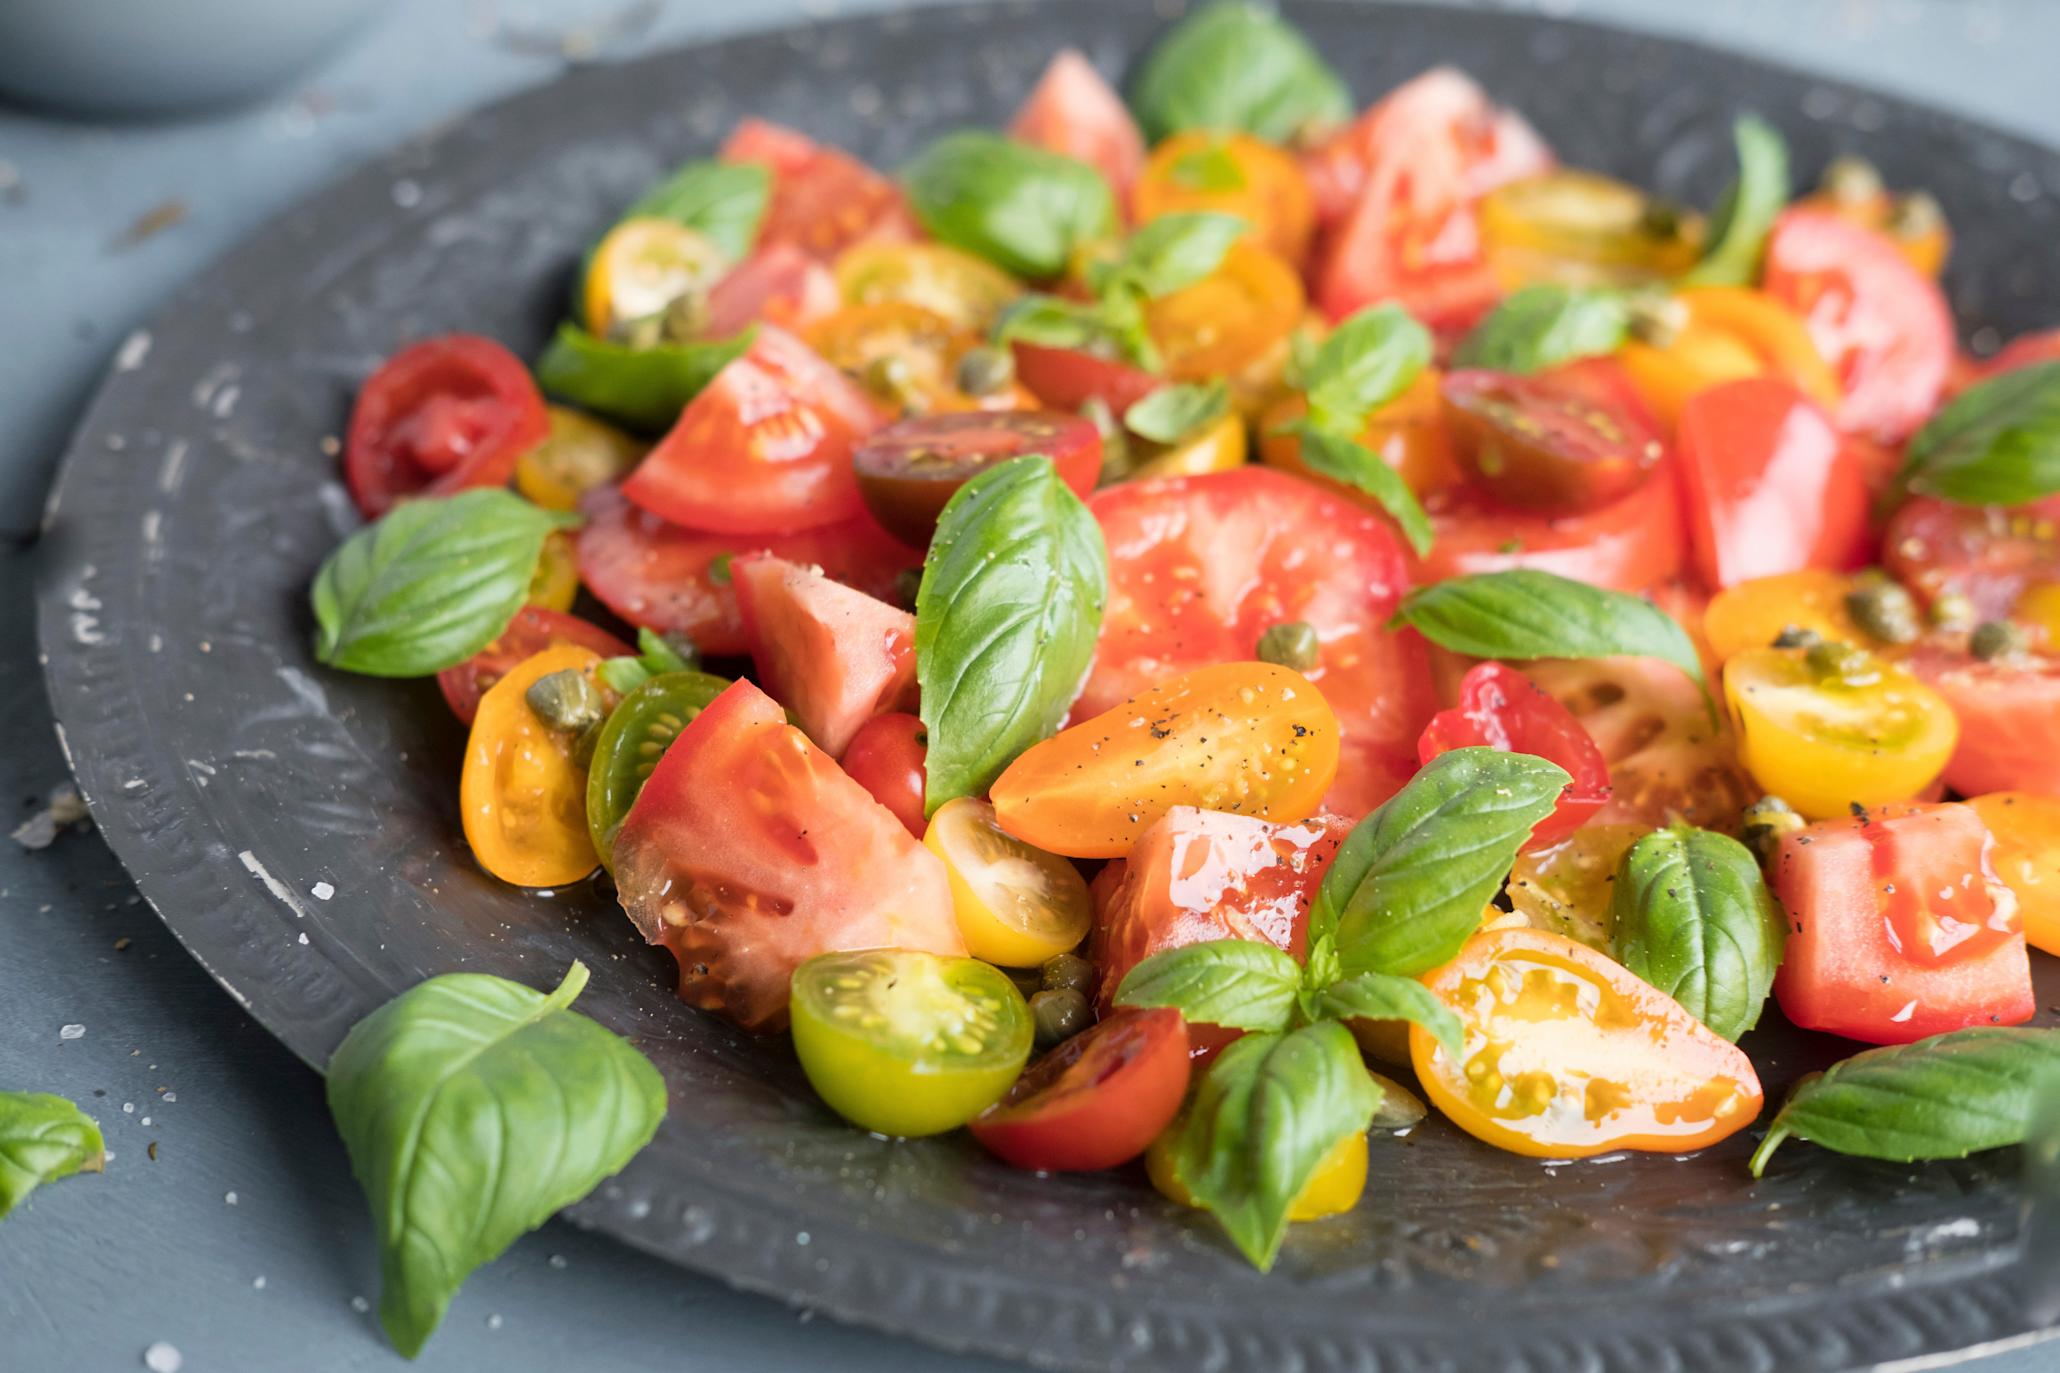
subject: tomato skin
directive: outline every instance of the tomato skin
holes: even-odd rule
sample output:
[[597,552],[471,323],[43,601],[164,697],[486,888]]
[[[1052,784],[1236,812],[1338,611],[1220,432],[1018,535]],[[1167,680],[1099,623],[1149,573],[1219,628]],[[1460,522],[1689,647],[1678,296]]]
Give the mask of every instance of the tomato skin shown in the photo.
[[1126,104],[1084,55],[1070,47],[1057,52],[1006,128],[1011,138],[1083,161],[1100,171],[1122,204],[1146,159],[1144,138]]
[[1679,291],[1673,299],[1686,315],[1686,323],[1664,346],[1632,338],[1617,355],[1633,385],[1668,430],[1675,428],[1688,401],[1704,390],[1725,382],[1764,376],[1787,381],[1828,412],[1838,408],[1841,396],[1839,380],[1821,354],[1801,314],[1762,290],[1742,287],[1695,287]]
[[2060,327],[2023,335],[2013,340],[1980,366],[1979,378],[1985,380],[2022,368],[2045,362],[2060,361]]
[[1041,346],[1018,341],[1011,344],[1018,380],[1052,410],[1078,413],[1090,400],[1100,400],[1119,418],[1137,401],[1166,385],[1166,379],[1122,361],[1100,357],[1082,350]]
[[480,866],[497,879],[525,888],[555,888],[582,880],[599,865],[586,824],[586,769],[574,756],[574,738],[549,728],[528,706],[524,693],[538,680],[560,670],[577,670],[592,677],[601,659],[579,645],[561,644],[545,648],[519,663],[483,695],[467,741],[459,797],[465,838]]
[[2008,617],[2028,588],[2042,582],[2060,581],[2060,495],[2023,507],[1969,507],[1918,495],[1905,502],[1891,518],[1883,536],[1883,565],[1928,602],[1950,591],[1968,597],[1981,620]]
[[1577,361],[1528,377],[1477,370],[1448,372],[1439,389],[1459,466],[1494,499],[1504,505],[1549,515],[1591,512],[1625,498],[1648,480],[1667,452],[1656,425],[1616,363],[1604,357]]
[[1459,705],[1435,715],[1419,741],[1419,757],[1422,764],[1456,748],[1479,746],[1540,756],[1566,769],[1571,777],[1552,813],[1535,826],[1524,848],[1547,848],[1566,839],[1603,808],[1610,796],[1609,765],[1591,736],[1562,704],[1543,692],[1521,673],[1498,662],[1484,662],[1470,669],[1461,681]]
[[[1580,1158],[1620,1150],[1682,1154],[1710,1146],[1751,1125],[1765,1101],[1752,1061],[1740,1050],[1703,1026],[1677,1003],[1598,951],[1560,935],[1521,926],[1483,931],[1470,939],[1454,960],[1421,980],[1461,1017],[1465,1032],[1464,1058],[1456,1062],[1421,1025],[1410,1026],[1411,1057],[1426,1095],[1455,1125],[1487,1143],[1518,1154],[1546,1158]],[[1499,1016],[1514,1021],[1507,1038],[1495,1033]]]
[[1050,457],[1060,479],[1083,500],[1093,490],[1103,463],[1103,440],[1092,422],[1074,415],[1042,410],[1016,410],[994,414],[970,413],[918,416],[887,425],[854,449],[852,459],[862,497],[869,511],[891,532],[913,546],[927,546],[943,508],[962,485],[985,470],[1017,456],[1034,453]]
[[1663,222],[1653,211],[1666,208],[1635,186],[1593,172],[1560,169],[1502,184],[1483,198],[1479,210],[1485,251],[1505,290],[1541,281],[1577,286],[1633,286],[1677,277],[1692,267],[1702,245],[1704,226],[1699,215],[1675,211]]
[[842,253],[835,263],[835,281],[842,302],[848,306],[898,302],[919,306],[943,317],[955,325],[985,337],[1003,308],[1023,293],[1023,287],[1001,269],[973,255],[941,243],[862,243]]
[[[1216,212],[1236,215],[1251,225],[1250,239],[1290,264],[1298,264],[1305,258],[1314,228],[1314,209],[1308,183],[1296,159],[1278,146],[1248,133],[1193,130],[1169,136],[1154,149],[1129,197],[1133,216],[1139,225],[1171,213]],[[1213,160],[1209,171],[1224,173],[1222,185],[1187,172],[1199,157]]]
[[1156,1008],[1118,1011],[1089,1030],[1062,1043],[1030,1066],[1005,1098],[969,1122],[972,1134],[983,1146],[1014,1166],[1041,1171],[1093,1171],[1116,1167],[1141,1155],[1179,1112],[1191,1075],[1187,1030],[1178,1010]]
[[2060,658],[2028,654],[2023,660],[1982,662],[1941,647],[1929,647],[1912,654],[1905,665],[1947,700],[1959,722],[1959,739],[1942,774],[1946,786],[1963,796],[1973,797],[1992,792],[2019,791],[2060,797]]
[[914,838],[921,839],[926,831],[925,799],[927,735],[920,719],[912,713],[892,712],[871,717],[860,726],[839,761],[845,771],[900,820]]
[[548,647],[565,644],[584,648],[603,658],[630,655],[635,651],[615,635],[569,613],[528,605],[519,610],[501,635],[471,659],[437,673],[438,686],[448,704],[461,723],[472,725],[482,696],[515,666]]
[[740,121],[717,154],[724,161],[766,165],[773,174],[772,197],[759,232],[759,247],[788,243],[826,263],[840,252],[858,242],[913,240],[919,235],[897,184],[844,152],[818,144],[797,131],[754,117]]
[[801,962],[827,951],[874,948],[917,950],[953,957],[964,956],[945,871],[896,818],[787,721],[777,703],[749,681],[738,681],[701,712],[667,749],[617,833],[613,857],[620,902],[648,943],[664,945],[680,961],[680,998],[756,1032],[780,1029],[787,1020],[790,977]]
[[789,331],[804,331],[833,312],[839,304],[839,295],[834,278],[822,262],[789,243],[775,242],[753,253],[719,279],[709,291],[706,336],[723,339],[761,321]]
[[910,709],[916,703],[914,616],[809,568],[768,554],[753,554],[731,562],[732,579],[760,685],[794,712],[798,724],[817,745],[834,757],[844,754],[862,724],[876,715]]
[[1584,514],[1557,516],[1511,510],[1472,486],[1431,493],[1424,503],[1436,537],[1430,552],[1418,562],[1415,578],[1420,583],[1516,567],[1536,568],[1591,584],[1634,593],[1642,593],[1676,578],[1685,566],[1686,538],[1679,477],[1671,460],[1663,461],[1645,482],[1619,500]]
[[1686,487],[1691,547],[1703,584],[1720,589],[1746,580],[1813,568],[1848,569],[1864,561],[1869,547],[1868,490],[1857,459],[1824,413],[1792,385],[1774,378],[1752,378],[1719,385],[1697,394],[1683,409],[1678,432],[1679,463]]
[[473,487],[506,485],[523,453],[546,439],[550,425],[543,399],[526,366],[497,341],[476,335],[451,334],[420,341],[389,357],[365,382],[354,404],[345,439],[345,479],[355,503],[367,519],[375,519],[408,495],[445,495]]
[[1999,792],[1973,798],[1967,803],[1987,826],[1994,844],[1989,856],[1998,877],[2015,895],[2029,946],[2060,956],[2060,798],[2026,793]]
[[1165,376],[1174,381],[1209,381],[1223,375],[1231,384],[1234,402],[1242,397],[1248,407],[1272,399],[1274,376],[1286,365],[1289,335],[1304,321],[1305,301],[1301,278],[1285,259],[1247,241],[1233,244],[1216,270],[1198,282],[1146,304],[1146,327],[1160,353]]
[[1848,644],[1866,640],[1846,608],[1846,598],[1853,588],[1853,579],[1818,567],[1732,583],[1711,599],[1702,624],[1716,662],[1720,663],[1745,650],[1768,647],[1790,626],[1816,631],[1824,638]]
[[[1783,838],[1772,869],[1774,890],[1789,918],[1788,948],[1774,986],[1782,1011],[1797,1025],[1875,1044],[1901,1044],[1969,1026],[2022,1023],[2037,1011],[2015,899],[1989,865],[1989,835],[1979,815],[1965,805],[1949,803],[1889,808],[1821,821]],[[1962,917],[1987,935],[1942,959],[1920,961],[1906,953],[1889,903],[1914,899],[1930,902],[1933,890],[1954,890]]]

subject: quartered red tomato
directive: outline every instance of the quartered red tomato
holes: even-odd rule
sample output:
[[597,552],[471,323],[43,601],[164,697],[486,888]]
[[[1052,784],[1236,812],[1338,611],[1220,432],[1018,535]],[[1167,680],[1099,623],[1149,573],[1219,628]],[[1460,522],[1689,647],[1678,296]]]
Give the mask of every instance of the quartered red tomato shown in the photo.
[[973,1136],[985,1147],[1014,1166],[1043,1171],[1090,1171],[1112,1168],[1140,1156],[1180,1110],[1190,1078],[1188,1033],[1179,1012],[1168,1008],[1121,1011],[1059,1045],[1031,1064],[1007,1095],[968,1124]]
[[644,785],[614,841],[614,873],[623,906],[648,943],[664,945],[680,962],[680,997],[757,1032],[782,1028],[787,1020],[790,976],[816,954],[839,950],[894,949],[963,956],[946,871],[892,815],[787,721],[778,704],[747,680],[726,689],[679,734]]
[[1078,412],[1091,401],[1100,401],[1119,419],[1132,404],[1167,384],[1166,379],[1122,361],[1075,349],[1050,347],[1017,341],[1011,344],[1018,380],[1054,411]]
[[1086,162],[1100,171],[1122,204],[1146,157],[1143,136],[1124,102],[1083,54],[1069,47],[1056,54],[1007,127],[1011,138]]
[[497,341],[473,335],[454,334],[421,341],[394,354],[366,381],[354,405],[345,440],[345,478],[356,506],[369,519],[374,519],[408,495],[446,495],[470,487],[506,485],[523,453],[545,439],[550,426],[543,399],[526,366]]
[[860,726],[839,760],[848,775],[891,811],[917,839],[923,838],[927,828],[925,812],[927,733],[920,719],[914,714],[896,712],[873,716]]
[[916,699],[913,615],[826,576],[821,571],[767,554],[753,554],[731,562],[733,583],[760,685],[786,706],[808,737],[833,757],[842,755],[866,721],[882,713],[910,710]]
[[1535,826],[1525,848],[1545,848],[1564,840],[1602,809],[1610,797],[1609,765],[1593,738],[1562,704],[1542,691],[1520,672],[1496,662],[1484,662],[1470,669],[1461,681],[1458,706],[1435,715],[1419,740],[1419,756],[1422,763],[1457,748],[1479,746],[1540,756],[1565,768],[1571,777],[1552,813]]
[[622,493],[645,510],[688,527],[734,534],[788,533],[847,520],[860,513],[862,505],[849,460],[852,446],[883,424],[885,418],[854,383],[788,333],[762,326],[749,349],[722,369],[622,485]]
[[1772,871],[1774,889],[1789,918],[1787,950],[1774,987],[1783,1011],[1796,1025],[1877,1044],[1899,1044],[1970,1026],[2022,1023],[2036,1012],[2024,937],[2014,897],[1989,864],[1990,835],[1978,813],[1963,804],[1885,806],[1868,813],[1823,820],[1783,837]]
[[1527,377],[1481,370],[1448,372],[1441,386],[1447,424],[1459,464],[1485,493],[1502,505],[1550,516],[1596,511],[1626,497],[1647,481],[1667,451],[1657,425],[1615,361],[1592,357]]
[[764,322],[791,331],[803,331],[837,310],[841,297],[833,273],[823,262],[790,243],[776,242],[758,250],[719,279],[709,292],[705,334],[711,338],[726,338],[755,323]]
[[1884,566],[1930,603],[1949,593],[1967,597],[1978,619],[2000,619],[2009,615],[2029,587],[2060,580],[2060,497],[2014,508],[1958,506],[1926,496],[1909,499],[1890,520],[1883,537]]
[[771,168],[774,180],[772,197],[759,233],[760,247],[789,242],[824,262],[832,261],[842,249],[861,241],[896,241],[918,237],[900,189],[893,182],[842,151],[820,145],[799,132],[752,117],[739,123],[719,152],[722,161],[760,164]]
[[1930,647],[1912,654],[1904,664],[1948,701],[1959,724],[1959,737],[1942,776],[1947,786],[1962,796],[1975,797],[1991,792],[2022,791],[2060,797],[2060,658],[2030,653],[1984,662],[1950,649]]
[[903,420],[879,430],[854,450],[852,461],[863,502],[883,526],[912,545],[927,546],[944,506],[963,484],[993,466],[1027,453],[1050,457],[1062,482],[1085,498],[1094,488],[1102,463],[1102,440],[1092,421],[1055,411],[1007,411],[923,416]]
[[896,597],[899,574],[921,564],[924,553],[896,541],[862,511],[853,519],[787,534],[737,535],[707,533],[672,524],[629,503],[614,487],[591,491],[580,503],[587,522],[577,531],[577,559],[581,581],[613,612],[632,624],[687,636],[706,655],[741,654],[750,651],[734,589],[732,563],[737,556],[765,551],[797,564],[818,566],[831,578],[884,600]]
[[1599,586],[1640,593],[1675,579],[1686,563],[1686,540],[1678,476],[1671,461],[1664,461],[1630,494],[1588,513],[1556,516],[1512,510],[1471,485],[1432,493],[1423,501],[1435,534],[1432,549],[1420,562],[1417,580],[1424,582],[1515,567],[1532,567]]
[[518,611],[502,634],[473,658],[437,673],[438,685],[448,705],[461,722],[472,724],[482,696],[514,667],[547,648],[565,644],[586,649],[603,658],[631,655],[635,650],[613,634],[571,614],[528,604]]

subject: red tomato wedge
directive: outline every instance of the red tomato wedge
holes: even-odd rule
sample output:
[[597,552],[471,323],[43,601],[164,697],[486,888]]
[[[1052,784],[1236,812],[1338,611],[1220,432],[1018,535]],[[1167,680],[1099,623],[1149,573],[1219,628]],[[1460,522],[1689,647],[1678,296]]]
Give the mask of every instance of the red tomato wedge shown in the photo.
[[1766,291],[1801,313],[1816,346],[1838,377],[1844,396],[1836,419],[1842,428],[1892,443],[1910,436],[1936,408],[1957,354],[1951,311],[1938,284],[1914,268],[1891,240],[1832,211],[1797,207],[1782,213],[1767,244],[1763,284]]
[[1086,57],[1071,47],[1056,54],[1007,127],[1010,137],[1086,162],[1099,170],[1115,192],[1119,204],[1126,203],[1128,189],[1141,170],[1145,157],[1144,139],[1126,104]]
[[1627,496],[1587,513],[1559,516],[1511,510],[1472,486],[1427,493],[1423,501],[1434,531],[1434,546],[1418,565],[1417,581],[1426,582],[1516,567],[1532,567],[1595,585],[1639,593],[1672,581],[1685,566],[1686,542],[1678,475],[1669,459]]
[[1386,799],[1415,771],[1415,742],[1435,709],[1423,643],[1412,631],[1390,631],[1387,623],[1410,583],[1402,544],[1385,518],[1301,478],[1260,466],[1217,473],[1123,484],[1097,492],[1089,503],[1108,544],[1111,586],[1094,668],[1072,712],[1077,721],[1110,709],[1156,683],[1206,665],[1252,658],[1260,635],[1275,624],[1305,620],[1321,639],[1319,665],[1307,672],[1339,719],[1343,751],[1326,807],[1356,818]]
[[1190,1081],[1189,1037],[1179,1012],[1168,1008],[1121,1011],[1059,1045],[1030,1066],[1004,1098],[968,1124],[971,1132],[984,1147],[1017,1167],[1045,1171],[1091,1171],[1115,1167],[1141,1155],[1178,1112]]
[[500,636],[474,657],[436,674],[439,688],[455,716],[466,725],[472,724],[483,694],[519,663],[549,647],[564,645],[585,648],[604,658],[631,655],[636,651],[613,634],[574,615],[533,605],[523,606]]
[[927,826],[925,812],[927,733],[918,716],[906,712],[877,715],[861,724],[840,759],[840,765],[877,800],[888,808],[918,840],[925,836]]
[[886,420],[858,386],[789,333],[763,326],[747,351],[729,363],[687,407],[673,427],[622,484],[623,495],[647,511],[688,527],[734,534],[788,533],[851,519],[863,509],[850,461],[851,448]]
[[2005,790],[2060,796],[2060,658],[2036,655],[1982,662],[1967,655],[1933,647],[1910,655],[1905,665],[1946,698],[1959,722],[1959,739],[1942,775],[1945,785],[1962,796],[1972,797]]
[[368,519],[375,519],[408,495],[445,495],[472,487],[506,485],[523,453],[544,440],[550,428],[543,398],[524,363],[493,339],[454,333],[416,343],[393,355],[364,383],[353,408],[345,440],[345,478],[355,504]]
[[788,534],[758,536],[717,534],[677,526],[632,505],[613,487],[600,487],[583,497],[581,508],[587,522],[578,530],[576,549],[580,580],[613,612],[632,624],[687,635],[704,654],[741,654],[750,651],[731,573],[736,556],[765,551],[794,563],[821,567],[828,577],[881,599],[894,597],[899,573],[921,565],[924,553],[897,542],[862,512],[854,519]]
[[2021,368],[2045,362],[2060,361],[2060,327],[2023,335],[2013,340],[1978,368],[1978,379],[1986,380]]
[[831,269],[790,243],[779,242],[758,250],[719,279],[709,293],[706,336],[723,339],[754,323],[763,322],[797,333],[837,310],[842,302]]
[[1705,586],[1722,589],[1747,580],[1814,568],[1844,570],[1864,561],[1869,548],[1867,468],[1825,413],[1786,380],[1763,376],[1724,383],[1697,393],[1684,407],[1677,431],[1679,462],[1686,490],[1690,539],[1696,567]]
[[680,997],[694,1006],[726,1015],[749,1031],[772,1031],[785,1027],[792,971],[808,958],[829,951],[890,948],[963,956],[946,869],[896,818],[787,721],[778,704],[749,681],[738,681],[692,720],[663,754],[621,827],[614,846],[614,871],[621,902],[646,941],[672,951],[681,968]]
[[2011,508],[1958,506],[1929,497],[1911,497],[1891,518],[1883,536],[1883,560],[1886,567],[1929,602],[1949,592],[1967,596],[1981,620],[2008,617],[2025,590],[2035,583],[2060,581],[2060,495],[2032,505]]
[[1552,814],[1535,826],[1525,848],[1544,848],[1563,841],[1601,810],[1611,795],[1609,764],[1593,738],[1567,708],[1514,669],[1496,662],[1483,662],[1468,670],[1461,682],[1458,706],[1435,715],[1419,740],[1419,757],[1422,764],[1456,748],[1478,746],[1539,756],[1566,769],[1571,778]]
[[723,161],[766,165],[774,173],[773,194],[757,239],[761,248],[786,242],[827,263],[852,244],[868,241],[912,241],[919,235],[898,186],[845,152],[819,144],[797,131],[756,118],[742,120],[723,145],[719,155]]
[[832,579],[818,570],[766,554],[755,554],[732,561],[733,581],[759,684],[790,709],[807,736],[833,757],[843,754],[862,725],[878,714],[913,709],[916,693],[913,615]]
[[1051,409],[1077,413],[1091,400],[1100,400],[1119,419],[1131,405],[1167,384],[1166,379],[1121,361],[1102,358],[1081,350],[1049,347],[1019,342],[1011,344],[1019,381]]
[[1774,865],[1774,889],[1790,920],[1787,950],[1774,987],[1782,1009],[1795,1024],[1871,1043],[1895,1045],[1970,1026],[2022,1023],[2037,1011],[2016,899],[1989,865],[1990,836],[1980,817],[1966,805],[1950,804],[1882,807],[1871,814],[1817,822],[1783,838]]

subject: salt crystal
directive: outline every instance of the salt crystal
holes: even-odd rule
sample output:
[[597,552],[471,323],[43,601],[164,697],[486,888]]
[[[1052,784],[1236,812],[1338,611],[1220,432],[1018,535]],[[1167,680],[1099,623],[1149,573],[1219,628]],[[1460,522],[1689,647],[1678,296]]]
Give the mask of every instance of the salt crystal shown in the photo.
[[78,1040],[86,1034],[86,1025],[78,1023],[64,1024],[60,1030],[60,1039],[66,1041]]
[[327,901],[332,898],[335,892],[334,886],[326,881],[318,881],[311,889],[311,894],[318,900]]
[[268,1282],[266,1276],[261,1274],[256,1276],[253,1280],[252,1286],[256,1290],[264,1290]]
[[548,1263],[551,1268],[561,1270],[567,1268],[567,1261],[563,1255],[554,1254],[549,1256]]
[[353,1310],[360,1313],[364,1313],[370,1310],[370,1303],[363,1295],[356,1295],[351,1298],[350,1304]]
[[183,1357],[177,1348],[166,1342],[158,1341],[148,1346],[143,1354],[143,1364],[153,1373],[178,1373],[183,1366]]
[[225,1193],[224,1200],[225,1204],[229,1206],[236,1206],[238,1203],[238,1194],[233,1190]]
[[125,1114],[134,1114],[135,1110],[135,1106],[133,1102],[126,1102],[122,1104],[122,1109]]
[[489,1330],[496,1330],[500,1329],[503,1323],[503,1318],[499,1313],[489,1314],[486,1320],[486,1325]]
[[177,1096],[176,1092],[170,1091],[162,1093],[162,1100],[166,1103],[173,1103],[177,1101]]

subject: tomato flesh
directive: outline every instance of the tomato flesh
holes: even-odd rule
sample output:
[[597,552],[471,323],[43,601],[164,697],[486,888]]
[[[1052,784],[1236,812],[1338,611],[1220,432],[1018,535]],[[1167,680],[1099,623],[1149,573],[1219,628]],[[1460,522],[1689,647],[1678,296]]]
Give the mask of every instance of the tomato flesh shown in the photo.
[[886,426],[857,447],[852,458],[861,496],[872,515],[895,536],[912,545],[926,546],[945,505],[962,485],[989,468],[1028,453],[1050,457],[1062,481],[1083,499],[1091,492],[1100,473],[1103,447],[1099,432],[1089,420],[1053,411],[1028,410],[990,414],[970,413],[919,416]]
[[1945,699],[1959,723],[1959,737],[1942,775],[1947,786],[1962,796],[1975,797],[1991,792],[2020,791],[2060,797],[2060,658],[2040,654],[1986,662],[1933,647],[1911,655],[1906,665]]
[[912,709],[916,699],[914,616],[809,568],[765,553],[732,560],[731,573],[759,684],[790,709],[804,732],[831,757],[842,756],[863,723],[879,714]]
[[839,761],[845,771],[897,817],[914,837],[921,839],[927,828],[925,809],[927,733],[920,719],[914,714],[896,712],[873,716],[859,727]]
[[1166,379],[1128,363],[1077,349],[1051,347],[1016,341],[1011,345],[1017,376],[1024,385],[1052,410],[1077,413],[1091,401],[1100,401],[1119,419],[1132,404],[1164,386]]
[[1966,596],[1981,620],[2008,617],[2028,588],[2043,582],[2060,582],[2060,495],[2031,505],[2007,508],[1958,506],[1929,497],[1913,497],[1898,509],[1883,534],[1883,564],[1930,603],[1949,593]]
[[1417,580],[1424,582],[1518,567],[1534,568],[1595,585],[1636,593],[1646,592],[1675,578],[1684,567],[1686,540],[1678,478],[1670,462],[1663,462],[1642,484],[1618,500],[1587,513],[1555,516],[1511,509],[1471,486],[1430,493],[1423,501],[1434,532],[1433,546],[1418,563]]
[[1666,452],[1656,425],[1615,363],[1605,359],[1586,359],[1528,377],[1466,369],[1447,374],[1440,389],[1456,458],[1481,489],[1505,505],[1550,515],[1589,512],[1621,500],[1647,481]]
[[482,697],[467,740],[459,796],[464,835],[482,869],[505,882],[525,888],[557,888],[585,879],[598,865],[586,822],[587,771],[575,757],[573,737],[548,727],[528,705],[525,693],[537,681],[558,671],[579,671],[592,679],[601,659],[590,650],[574,644],[548,646],[515,666]]
[[840,298],[833,276],[821,261],[789,243],[777,242],[758,250],[721,277],[709,291],[705,335],[710,338],[726,338],[756,324],[769,324],[793,332],[804,331],[836,310]]
[[1121,1011],[1058,1046],[1030,1066],[1005,1097],[969,1123],[972,1133],[982,1145],[1014,1166],[1042,1171],[1092,1171],[1116,1167],[1141,1155],[1179,1112],[1191,1075],[1187,1029],[1178,1011],[1166,1008]]
[[1031,968],[1075,948],[1088,933],[1093,914],[1087,884],[1071,861],[1018,840],[999,826],[993,805],[976,797],[960,796],[947,802],[930,818],[923,844],[944,863],[949,874],[960,933],[972,955],[1003,967]]
[[1967,803],[1988,827],[1993,843],[1990,856],[1997,877],[2015,896],[2028,944],[2047,953],[2060,955],[2060,796],[2002,792],[1976,797]]
[[498,638],[471,659],[437,673],[438,686],[454,715],[467,726],[473,722],[482,696],[514,667],[548,647],[563,645],[582,647],[603,658],[632,655],[633,649],[613,634],[569,613],[525,604]]
[[1314,209],[1306,178],[1293,155],[1268,141],[1246,133],[1193,130],[1172,135],[1156,146],[1130,197],[1133,214],[1139,224],[1173,213],[1213,212],[1230,214],[1246,220],[1252,240],[1290,264],[1299,264],[1306,255],[1314,227]]
[[842,151],[820,145],[797,131],[754,117],[740,122],[719,150],[722,161],[766,165],[773,174],[772,197],[759,231],[759,246],[790,244],[827,263],[851,245],[862,242],[908,240],[917,237],[913,220],[896,184]]
[[1087,163],[1099,170],[1121,202],[1145,161],[1144,139],[1126,104],[1086,57],[1074,48],[1058,51],[1007,126],[1010,137]]
[[497,341],[474,335],[454,334],[421,341],[394,354],[364,383],[353,408],[345,440],[345,479],[357,507],[369,519],[375,519],[408,495],[446,495],[472,487],[504,485],[524,452],[545,440],[550,428],[544,401],[526,366]]
[[1462,747],[1479,746],[1540,756],[1565,768],[1571,777],[1552,813],[1535,825],[1525,848],[1545,848],[1566,839],[1602,809],[1610,797],[1609,765],[1592,737],[1563,705],[1542,691],[1519,671],[1493,661],[1470,668],[1461,682],[1459,705],[1435,715],[1419,741],[1419,758],[1425,765],[1440,754]]

